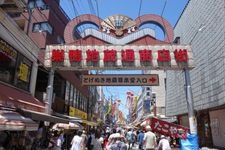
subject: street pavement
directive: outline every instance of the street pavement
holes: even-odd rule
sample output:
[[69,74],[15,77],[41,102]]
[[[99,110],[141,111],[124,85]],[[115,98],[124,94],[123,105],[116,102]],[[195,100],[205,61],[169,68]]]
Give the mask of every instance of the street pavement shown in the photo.
[[[221,150],[219,149],[213,148],[203,147],[199,149],[202,150]],[[137,144],[134,144],[133,148],[132,146],[132,150],[139,150],[137,148]],[[180,150],[180,148],[172,148],[172,150]]]

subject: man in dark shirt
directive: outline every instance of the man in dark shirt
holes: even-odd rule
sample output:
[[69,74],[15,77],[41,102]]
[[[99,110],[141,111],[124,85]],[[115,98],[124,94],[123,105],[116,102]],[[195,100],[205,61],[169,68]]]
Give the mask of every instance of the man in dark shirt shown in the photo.
[[143,145],[144,137],[144,132],[142,131],[140,131],[137,137],[137,141],[139,146],[139,149],[142,150],[143,148],[142,149]]

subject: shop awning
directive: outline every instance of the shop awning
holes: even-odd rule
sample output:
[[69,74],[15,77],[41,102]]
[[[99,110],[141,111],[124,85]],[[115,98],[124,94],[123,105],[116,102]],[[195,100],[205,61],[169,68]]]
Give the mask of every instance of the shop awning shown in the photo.
[[56,113],[54,112],[53,114],[56,116],[64,118],[69,119],[69,122],[73,122],[78,123],[76,122],[82,123],[82,119],[77,117],[74,117],[62,114]]
[[14,88],[13,87],[2,84],[0,84],[0,104],[2,104],[4,106],[15,107],[19,108],[23,108],[31,110],[44,111],[45,109],[44,103],[41,102],[30,94],[30,93]]
[[34,131],[38,130],[38,126],[40,125],[29,118],[27,118],[14,111],[0,110],[0,130],[18,131],[22,131],[25,130],[30,131]]
[[74,130],[83,129],[81,128],[80,127],[78,124],[74,123],[57,123],[51,128],[56,129],[63,129],[70,130]]
[[23,116],[31,118],[32,120],[41,121],[46,121],[54,123],[69,123],[69,119],[67,119],[55,116],[40,112],[33,111],[29,110],[21,109],[17,111],[20,112]]
[[93,126],[97,126],[98,124],[94,122],[86,120],[82,120],[82,123],[85,123],[86,125]]

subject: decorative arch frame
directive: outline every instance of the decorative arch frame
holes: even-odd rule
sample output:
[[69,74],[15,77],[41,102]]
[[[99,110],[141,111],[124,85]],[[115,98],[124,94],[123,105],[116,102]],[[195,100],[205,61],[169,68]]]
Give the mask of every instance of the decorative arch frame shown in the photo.
[[88,14],[84,14],[86,15],[81,15],[73,19],[67,24],[65,29],[64,32],[64,36],[65,42],[69,44],[69,43],[73,43],[76,39],[75,40],[73,35],[74,33],[74,28],[78,27],[77,26],[87,22],[95,25],[96,25],[99,29],[101,25],[100,24],[103,20],[100,18],[94,15]]
[[[165,37],[163,41],[163,42],[167,43],[171,43],[173,42],[174,34],[173,29],[169,22],[162,17],[158,15],[152,14],[145,14],[147,15],[143,15],[135,19],[136,25],[137,28],[146,23],[152,23],[157,25],[163,30]],[[86,23],[90,23],[95,25],[99,28],[101,28],[101,22],[104,20],[97,16],[90,14],[84,14],[86,15],[81,15],[71,20],[66,26],[64,32],[64,37],[65,41],[67,44],[75,42],[76,39],[74,37],[74,29],[79,25]]]
[[147,15],[143,15],[135,19],[136,25],[138,29],[141,25],[142,25],[146,23],[152,23],[158,25],[163,31],[165,36],[164,41],[164,42],[171,43],[173,42],[174,34],[173,29],[169,22],[162,17],[158,15],[152,14],[145,14]]

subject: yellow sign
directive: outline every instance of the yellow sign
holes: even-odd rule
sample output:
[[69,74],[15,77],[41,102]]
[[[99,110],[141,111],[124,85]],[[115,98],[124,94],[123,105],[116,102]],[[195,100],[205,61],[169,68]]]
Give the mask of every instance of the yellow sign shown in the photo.
[[28,66],[26,64],[22,63],[21,62],[19,69],[19,79],[23,81],[27,82],[28,76]]
[[17,55],[17,51],[6,42],[0,38],[0,53],[2,53],[13,60],[14,62],[16,59]]
[[74,116],[75,112],[75,108],[70,106],[69,109],[69,116],[75,117]]
[[70,106],[69,112],[69,116],[76,117],[78,117],[82,119],[87,119],[87,113],[75,108]]

